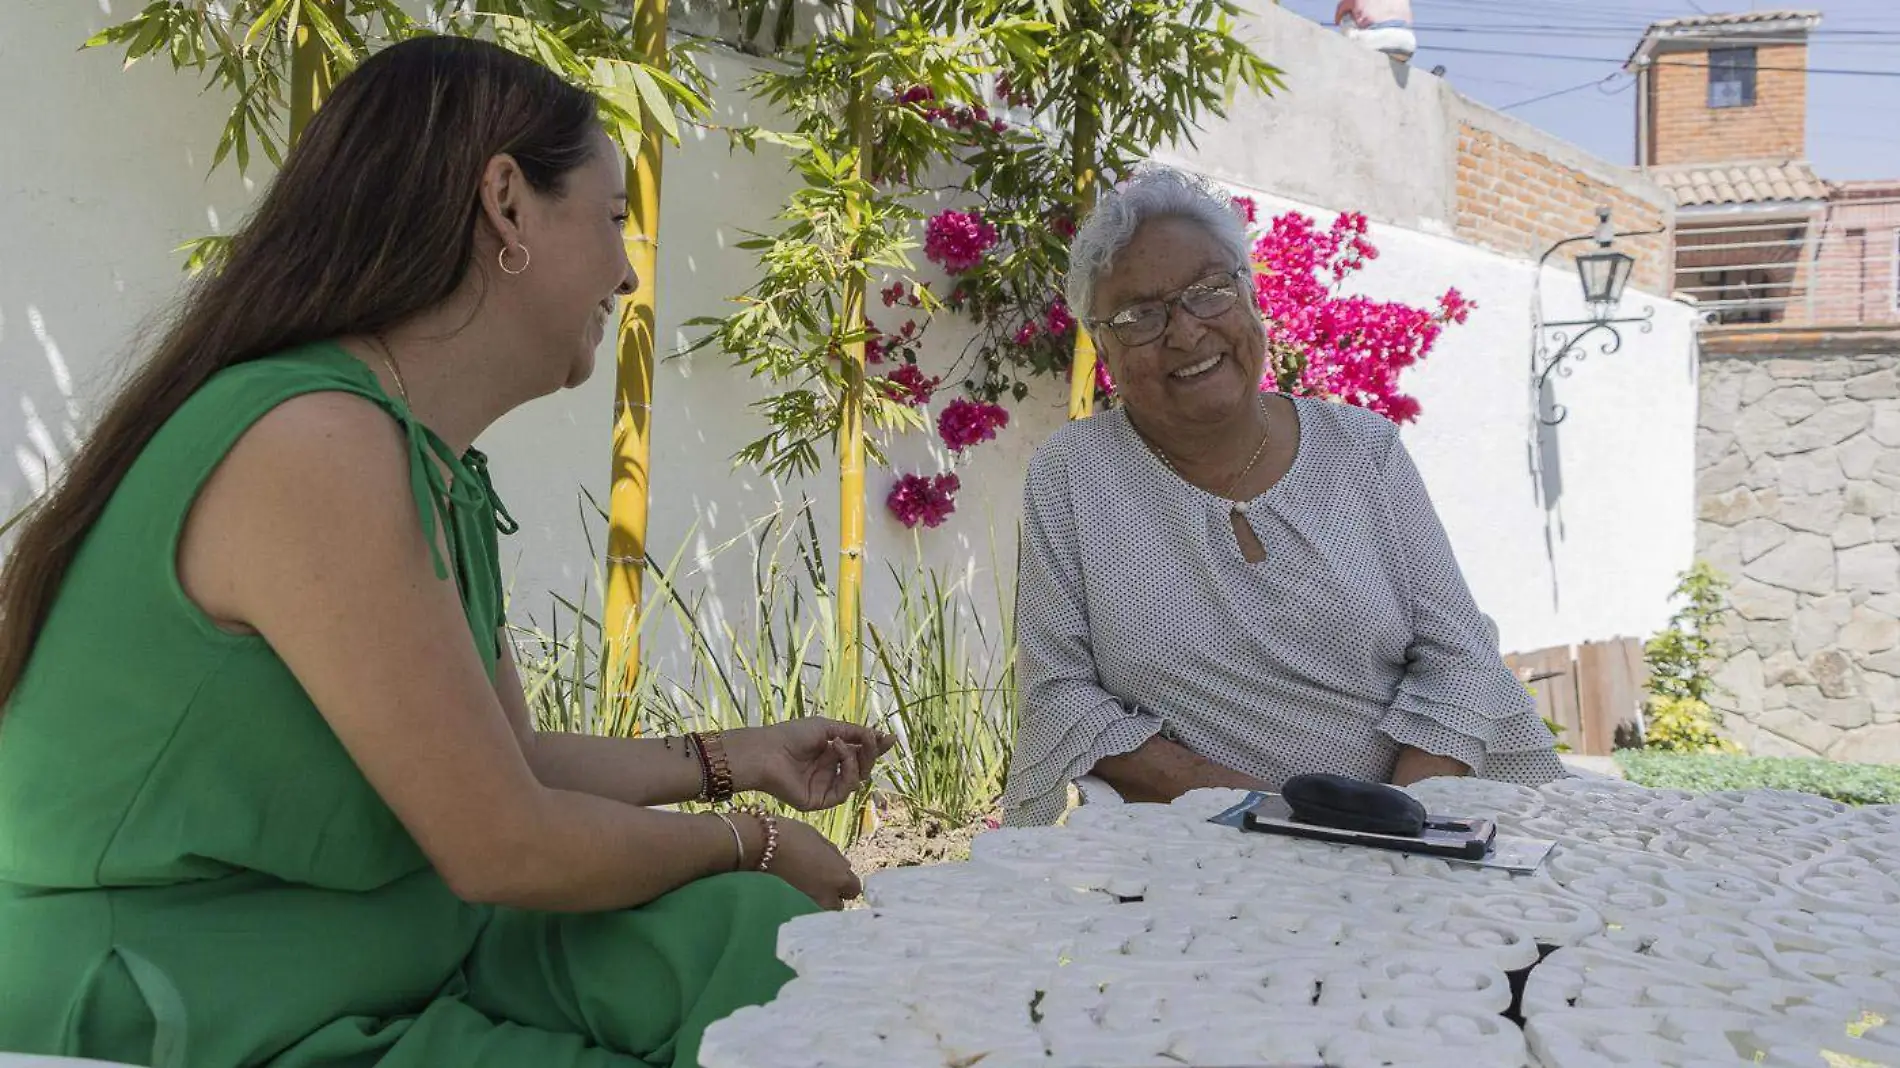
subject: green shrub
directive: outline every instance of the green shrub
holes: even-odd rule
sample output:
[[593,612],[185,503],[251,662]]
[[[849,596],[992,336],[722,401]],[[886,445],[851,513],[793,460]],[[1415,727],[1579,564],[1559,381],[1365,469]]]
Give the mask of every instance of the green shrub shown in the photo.
[[1750,757],[1721,753],[1678,753],[1624,749],[1613,755],[1629,780],[1645,786],[1703,792],[1758,789],[1779,789],[1810,793],[1853,804],[1900,804],[1900,767],[1841,763],[1817,759]]
[[[662,634],[684,641],[684,663],[647,664],[625,691],[603,692],[602,634],[596,610],[598,579],[573,599],[557,597],[544,625],[514,628],[513,638],[530,707],[540,729],[625,737],[774,724],[843,707],[842,688],[851,681],[863,687],[867,720],[898,737],[875,786],[901,797],[908,811],[962,827],[990,810],[1000,793],[1015,728],[1014,637],[1006,615],[996,627],[983,622],[995,614],[973,587],[972,575],[948,576],[923,567],[891,570],[898,601],[893,619],[867,624],[866,674],[859,676],[850,650],[840,649],[833,624],[834,600],[816,547],[819,543],[809,504],[759,518],[737,537],[704,552],[709,559],[733,550],[749,553],[754,610],[735,613],[736,623],[711,610],[705,566],[683,567],[685,548],[667,565],[648,557],[649,593],[636,626],[650,648]],[[863,829],[869,792],[855,803],[806,818],[842,846]],[[1011,605],[1014,590],[999,583],[994,603]]]
[[1649,673],[1644,721],[1644,746],[1648,749],[1687,753],[1740,751],[1718,733],[1719,720],[1709,699],[1718,692],[1710,665],[1723,654],[1713,635],[1724,606],[1725,579],[1705,562],[1698,561],[1681,579],[1673,595],[1682,602],[1667,628],[1645,644],[1645,659]]

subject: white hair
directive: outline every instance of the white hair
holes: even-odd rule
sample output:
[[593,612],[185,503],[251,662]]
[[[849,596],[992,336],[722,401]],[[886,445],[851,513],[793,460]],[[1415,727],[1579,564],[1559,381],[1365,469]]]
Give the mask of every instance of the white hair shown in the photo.
[[1244,223],[1230,195],[1200,177],[1158,164],[1145,164],[1121,184],[1103,194],[1072,240],[1064,295],[1070,308],[1081,319],[1098,315],[1092,305],[1096,283],[1126,247],[1142,223],[1154,218],[1177,217],[1199,224],[1231,255],[1236,266],[1251,271],[1250,245]]

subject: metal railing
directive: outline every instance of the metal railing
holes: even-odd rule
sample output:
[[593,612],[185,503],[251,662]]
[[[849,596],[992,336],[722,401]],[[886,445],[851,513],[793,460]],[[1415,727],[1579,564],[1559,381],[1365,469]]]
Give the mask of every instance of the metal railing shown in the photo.
[[1776,324],[1794,327],[1852,327],[1900,324],[1900,199],[1841,202],[1807,217],[1715,225],[1679,222],[1675,236],[1675,292],[1693,299],[1711,325]]

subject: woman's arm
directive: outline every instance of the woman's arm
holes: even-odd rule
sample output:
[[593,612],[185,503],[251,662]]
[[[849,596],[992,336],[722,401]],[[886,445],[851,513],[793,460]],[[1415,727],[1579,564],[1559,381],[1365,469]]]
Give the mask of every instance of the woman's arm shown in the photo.
[[1464,775],[1483,770],[1489,755],[1546,753],[1552,777],[1562,772],[1554,756],[1554,739],[1536,714],[1527,691],[1500,658],[1496,628],[1475,603],[1420,474],[1394,428],[1383,467],[1382,493],[1391,510],[1396,547],[1412,609],[1413,635],[1406,652],[1406,668],[1395,702],[1378,726],[1402,747],[1390,780],[1400,786],[1438,775]]
[[1404,786],[1435,777],[1461,777],[1471,775],[1471,767],[1456,759],[1437,755],[1411,746],[1402,746],[1390,779],[1391,785]]
[[[499,635],[501,654],[495,677],[495,693],[536,778],[545,785],[644,806],[672,804],[698,797],[702,786],[700,760],[684,738],[612,738],[536,730],[508,636]],[[731,753],[736,789],[753,789],[752,776],[742,773],[738,752]]]
[[1194,789],[1207,788],[1227,788],[1247,790],[1269,790],[1270,786],[1261,780],[1218,764],[1169,739],[1154,736],[1132,753],[1103,758],[1094,765],[1094,774],[1110,784],[1128,801],[1167,803]]
[[[672,804],[701,796],[701,760],[695,744],[685,737],[619,738],[536,730],[506,632],[498,635],[501,652],[495,679],[496,695],[537,779],[545,785],[644,806]],[[825,808],[838,803],[870,778],[877,760],[895,740],[868,727],[813,717],[768,727],[743,728],[724,732],[722,739],[736,792],[764,791],[802,810]],[[835,742],[828,751],[819,747],[826,742]]]
[[[195,560],[192,595],[209,613],[257,630],[287,664],[368,781],[399,818],[453,891],[468,900],[551,910],[591,911],[639,905],[693,880],[739,866],[732,833],[719,817],[660,812],[539,782],[477,655],[453,582],[436,579],[409,485],[407,444],[395,424],[370,402],[340,394],[313,394],[291,400],[265,416],[235,446],[195,504],[181,555]],[[762,841],[756,821],[739,819],[747,859],[756,861]],[[842,889],[851,873],[822,872]]]

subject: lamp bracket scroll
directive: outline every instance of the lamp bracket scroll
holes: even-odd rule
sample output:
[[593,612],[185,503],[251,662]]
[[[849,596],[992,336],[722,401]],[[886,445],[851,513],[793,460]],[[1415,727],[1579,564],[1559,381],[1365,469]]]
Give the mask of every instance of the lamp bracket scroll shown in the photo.
[[[1629,317],[1559,321],[1540,324],[1540,330],[1548,334],[1548,344],[1539,344],[1536,356],[1538,361],[1533,388],[1533,397],[1541,397],[1551,376],[1570,377],[1576,363],[1585,360],[1589,354],[1587,342],[1600,332],[1605,336],[1596,339],[1598,355],[1611,355],[1622,349],[1623,337],[1619,327],[1635,325],[1644,334],[1654,331],[1654,305],[1645,308],[1642,314]],[[1553,402],[1549,416],[1539,413],[1539,421],[1545,425],[1557,425],[1567,418],[1568,408]]]
[[[1615,316],[1635,262],[1632,257],[1614,248],[1617,239],[1664,233],[1663,229],[1617,232],[1610,222],[1610,208],[1597,208],[1598,225],[1593,233],[1567,238],[1549,247],[1540,259],[1534,287],[1532,366],[1532,403],[1539,422],[1550,427],[1564,421],[1569,411],[1564,405],[1552,403],[1549,414],[1542,412],[1541,400],[1553,375],[1567,378],[1593,345],[1599,354],[1610,355],[1623,348],[1622,327],[1635,326],[1643,333],[1653,332],[1656,308],[1649,304],[1639,315]],[[1549,321],[1543,318],[1542,284],[1544,268],[1552,256],[1564,247],[1584,242],[1594,242],[1596,250],[1576,255],[1576,263],[1589,318]]]

